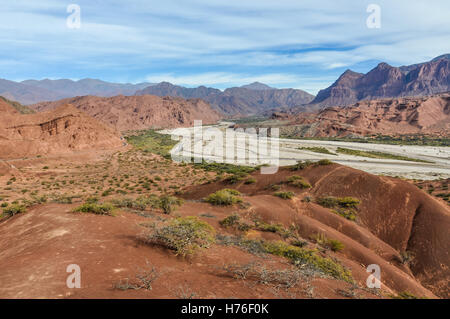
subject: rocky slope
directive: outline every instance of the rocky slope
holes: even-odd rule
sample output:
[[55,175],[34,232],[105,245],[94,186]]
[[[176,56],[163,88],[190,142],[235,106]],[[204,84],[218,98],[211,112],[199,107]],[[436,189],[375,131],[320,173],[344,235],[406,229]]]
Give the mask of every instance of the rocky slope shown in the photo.
[[254,83],[247,87],[236,87],[227,89],[223,92],[217,89],[201,86],[197,88],[187,88],[170,84],[166,82],[148,87],[142,90],[137,91],[135,95],[151,94],[159,96],[174,96],[186,98],[200,98],[210,103],[212,107],[224,114],[232,116],[245,115],[245,116],[257,114],[269,109],[277,107],[293,107],[311,102],[314,96],[304,91],[296,89],[274,89],[259,83]]
[[107,97],[85,96],[65,99],[53,102],[44,102],[29,106],[38,111],[49,110],[68,103],[97,119],[115,128],[120,131],[154,128],[167,128],[189,126],[193,125],[193,120],[202,120],[204,124],[214,123],[222,117],[217,112],[211,109],[209,105],[200,99],[187,99],[168,97],[160,97],[149,95],[143,95],[141,96],[121,96]]
[[443,94],[434,96],[414,98],[400,98],[363,101],[347,107],[331,107],[324,109],[317,113],[307,114],[298,114],[294,116],[286,114],[274,114],[273,117],[285,120],[289,120],[291,125],[300,125],[302,129],[302,135],[306,137],[326,137],[365,136],[374,134],[391,135],[420,134],[444,137],[448,137],[450,133],[450,94]]
[[[433,198],[410,183],[394,178],[377,176],[336,164],[311,167],[298,171],[282,168],[275,175],[265,175],[253,174],[257,182],[250,185],[243,181],[231,186],[248,196],[248,200],[252,206],[252,213],[268,223],[273,224],[279,223],[297,229],[303,238],[309,238],[320,232],[327,238],[333,238],[342,242],[345,247],[340,257],[353,261],[360,265],[378,264],[382,271],[382,283],[394,291],[415,291],[420,295],[424,295],[422,285],[442,297],[447,298],[450,292],[448,287],[450,258],[449,253],[450,237],[446,229],[450,224],[450,210],[446,204]],[[315,204],[316,199],[329,196],[340,197],[350,196],[360,200],[356,220],[352,221],[337,215],[336,210]],[[285,184],[288,176],[301,175],[313,188],[303,191],[291,201],[279,200],[274,197],[270,186]],[[216,190],[230,186],[223,182],[193,187],[183,196],[190,199],[199,199]],[[284,191],[298,192],[298,188],[286,186],[282,186]],[[405,261],[407,255],[414,256],[411,260]],[[358,273],[357,266],[351,272]]]
[[320,91],[311,103],[323,106],[340,106],[353,104],[358,101],[382,98],[413,96],[423,96],[450,91],[450,55],[444,55],[434,59],[429,62],[409,66],[399,67],[393,67],[385,63],[381,63],[376,67],[366,74],[358,73],[348,70],[340,76],[334,84],[327,88]]
[[123,146],[123,142],[117,132],[113,129],[101,123],[70,105],[65,105],[51,111],[34,114],[23,115],[7,104],[0,101],[0,110],[2,114],[2,118],[0,122],[0,159],[6,159],[27,157],[37,155],[67,153],[80,150],[96,149],[96,150],[117,148]]
[[[252,173],[253,183],[214,181],[200,185],[190,182],[202,171],[189,166],[171,168],[183,170],[183,174],[172,174],[167,183],[188,184],[183,195],[186,200],[174,214],[164,214],[160,210],[148,207],[139,211],[117,208],[112,217],[72,212],[82,201],[66,204],[51,203],[31,206],[26,212],[0,220],[0,298],[190,298],[322,298],[391,298],[398,295],[434,298],[449,298],[449,241],[450,212],[448,206],[406,181],[369,174],[337,164],[314,165],[295,171],[282,167],[276,174],[262,175],[257,172]],[[162,243],[147,244],[142,238],[174,218],[194,216],[214,228],[216,241],[195,255],[184,258]],[[152,178],[170,172],[140,168],[134,152],[128,165],[115,165],[117,155],[96,168],[96,175],[124,176],[124,169]],[[350,196],[360,202],[354,209],[356,219],[350,220],[338,214],[336,210],[319,205],[317,200],[326,196],[345,197]],[[212,205],[201,200],[213,192],[224,188],[234,188],[242,193],[243,204],[224,206]],[[82,272],[81,289],[71,289],[66,286],[67,266],[73,263],[80,265]],[[366,284],[368,276],[367,267],[374,264],[380,265],[382,289],[368,289]],[[301,189],[285,182],[294,175],[301,176],[311,187]],[[290,200],[274,196],[273,184],[296,194]],[[266,244],[272,247],[290,247],[291,254],[303,252],[298,259],[280,250],[265,251]],[[149,279],[150,288],[132,289],[142,275]],[[351,272],[352,281],[341,278],[342,271],[332,265],[340,265]],[[115,193],[101,198],[104,202],[124,198]],[[172,229],[171,238],[176,240],[185,233]],[[331,249],[326,240],[340,243],[339,249]],[[311,265],[313,254],[321,263]],[[52,177],[68,173],[55,170]],[[226,218],[237,223],[219,223]],[[3,186],[10,179],[2,178],[0,182]],[[159,185],[167,185],[164,177]],[[127,159],[126,154],[120,157],[121,161]],[[159,165],[154,158],[151,165]],[[159,194],[155,187],[151,194]],[[127,196],[138,196],[130,192]]]

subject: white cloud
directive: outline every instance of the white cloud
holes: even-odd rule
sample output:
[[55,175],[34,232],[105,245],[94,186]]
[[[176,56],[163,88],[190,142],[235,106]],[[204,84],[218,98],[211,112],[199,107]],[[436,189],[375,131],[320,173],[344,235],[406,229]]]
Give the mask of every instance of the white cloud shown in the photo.
[[[314,88],[320,83],[329,83],[330,73],[341,68],[351,68],[356,64],[368,61],[384,61],[396,65],[418,63],[450,51],[450,20],[448,16],[450,5],[448,0],[431,0],[423,3],[403,0],[376,0],[381,8],[381,29],[366,28],[367,5],[374,1],[330,0],[236,0],[220,1],[216,0],[164,1],[150,0],[110,1],[106,2],[82,0],[74,1],[81,6],[81,29],[71,30],[66,27],[67,3],[56,0],[28,1],[17,0],[3,2],[0,14],[0,43],[2,50],[0,65],[6,65],[3,71],[25,79],[31,67],[37,72],[62,72],[59,64],[65,64],[70,77],[78,77],[79,68],[86,72],[132,72],[147,67],[140,75],[158,73],[149,77],[186,85],[240,85],[256,80],[273,85],[303,86]],[[294,72],[287,70],[291,67],[299,68]],[[148,68],[158,66],[157,72]],[[204,72],[209,68],[215,71]]]

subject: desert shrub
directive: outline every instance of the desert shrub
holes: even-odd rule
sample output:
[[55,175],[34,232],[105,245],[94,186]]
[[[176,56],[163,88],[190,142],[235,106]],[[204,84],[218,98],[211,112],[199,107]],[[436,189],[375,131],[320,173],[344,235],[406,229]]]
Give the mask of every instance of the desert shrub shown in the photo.
[[89,196],[86,200],[86,203],[92,204],[94,203],[98,203],[99,200],[98,197],[92,196],[90,198]]
[[414,252],[408,251],[402,251],[401,253],[400,251],[401,262],[408,265],[414,260],[415,256]]
[[252,184],[256,183],[256,179],[252,177],[248,178],[247,178],[244,183],[245,184]]
[[186,256],[194,254],[199,249],[204,248],[208,248],[211,244],[215,242],[215,231],[209,224],[200,220],[197,217],[190,216],[186,217],[180,217],[172,219],[167,224],[160,227],[155,227],[153,233],[146,235],[143,239],[146,243],[159,245],[175,251],[177,255]]
[[318,161],[314,164],[317,165],[322,166],[329,165],[333,164],[333,162],[327,159],[323,159]]
[[320,197],[316,199],[316,203],[320,205],[321,206],[329,208],[341,207],[346,208],[355,208],[361,203],[358,198],[348,197],[339,197],[328,196],[324,197]]
[[239,223],[240,219],[240,217],[237,213],[230,215],[225,218],[221,221],[220,220],[219,224],[225,227],[229,227],[234,226]]
[[286,183],[292,186],[297,187],[302,189],[311,188],[312,186],[307,182],[303,180],[303,177],[296,175],[292,175],[294,176],[290,176],[286,181]]
[[42,204],[47,202],[48,198],[46,195],[40,195],[42,196],[36,195],[32,195],[32,199],[35,203]]
[[308,243],[307,241],[301,240],[296,239],[291,242],[291,245],[302,248],[303,247],[305,247]]
[[220,225],[224,227],[229,227],[237,229],[243,231],[247,231],[252,228],[251,227],[250,225],[243,223],[240,221],[241,219],[239,215],[235,213],[233,214],[228,216],[219,222]]
[[135,276],[135,280],[131,282],[129,279],[123,281],[121,280],[113,285],[114,289],[124,290],[128,290],[130,289],[135,290],[144,289],[148,290],[152,290],[152,286],[154,281],[158,279],[160,275],[160,273],[154,266],[150,266],[145,269],[140,270]]
[[291,231],[285,228],[283,225],[279,224],[271,224],[259,221],[255,221],[255,229],[259,230],[260,231],[276,233],[285,238],[291,237],[293,235]]
[[281,185],[275,184],[273,184],[268,187],[268,188],[274,191],[277,191],[281,189]]
[[223,179],[223,181],[229,184],[235,184],[243,180],[244,180],[245,176],[246,175],[242,175],[235,174],[228,176],[227,177]]
[[24,213],[26,211],[26,207],[22,205],[17,204],[13,204],[9,206],[2,209],[2,217],[11,217],[15,215],[20,213]]
[[332,250],[333,251],[338,252],[336,251],[341,251],[344,247],[344,246],[339,240],[329,239],[322,233],[318,233],[314,235],[313,234],[312,238],[315,242],[322,246]]
[[51,197],[53,202],[61,204],[72,204],[73,198],[75,198],[75,196],[69,196],[64,194],[62,195],[52,195]]
[[304,266],[308,266],[332,277],[349,282],[354,282],[350,271],[337,262],[329,258],[323,257],[317,254],[315,250],[306,249],[287,244],[284,242],[280,241],[278,242],[265,242],[264,245],[266,252],[287,258],[292,261],[296,265],[301,267]]
[[162,195],[159,199],[159,206],[163,211],[165,214],[169,214],[173,212],[176,208],[177,206],[181,206],[183,201],[180,199],[176,197],[168,195]]
[[87,202],[74,209],[74,212],[93,213],[93,214],[102,215],[112,215],[111,212],[113,211],[114,207],[112,204],[108,203],[101,203],[103,204],[95,203],[89,203]]
[[332,212],[341,216],[347,219],[354,221],[356,218],[356,209],[360,202],[358,199],[351,197],[340,197],[342,198],[336,197],[329,196],[325,197],[320,197],[316,199],[316,203],[324,207],[332,209]]
[[6,202],[5,202],[4,201],[1,205],[2,208],[6,207],[10,204]]
[[338,240],[332,239],[328,239],[327,244],[327,245],[331,250],[335,252],[340,251],[343,249],[344,249],[344,247],[343,243]]
[[305,169],[310,166],[313,165],[313,162],[308,160],[304,161],[299,161],[295,164],[291,166],[290,165],[290,169],[293,171],[296,171]]
[[296,195],[292,192],[285,192],[281,191],[279,192],[275,192],[274,195],[275,196],[279,197],[283,199],[291,199]]
[[237,191],[232,189],[223,189],[211,194],[205,198],[205,201],[213,205],[221,205],[225,206],[243,202],[241,201],[243,200],[239,197],[240,193],[240,192]]
[[111,188],[108,188],[108,189],[104,191],[101,195],[103,197],[105,197],[111,195],[111,193],[115,190]]
[[257,167],[243,166],[236,165],[224,163],[208,163],[205,161],[201,162],[203,163],[195,163],[193,167],[202,169],[206,171],[211,171],[216,172],[220,174],[226,174],[224,173],[231,174],[241,176],[245,176],[257,170],[258,169]]
[[175,207],[182,204],[182,200],[172,196],[167,195],[163,195],[159,197],[153,194],[148,196],[140,196],[135,199],[129,198],[127,197],[119,199],[115,199],[111,201],[115,207],[128,208],[141,211],[144,211],[150,208],[161,209],[168,214],[174,211]]
[[274,285],[278,288],[283,288],[287,289],[296,286],[300,281],[302,277],[301,271],[298,269],[285,269],[281,270],[277,269],[270,269],[263,265],[254,262],[242,265],[234,264],[224,265],[222,269],[228,275],[236,279],[245,280],[253,280],[260,284],[267,285]]
[[264,245],[262,240],[250,239],[240,237],[230,236],[217,236],[220,241],[221,244],[226,245],[233,245],[239,247],[244,250],[248,252],[257,256],[262,256],[267,253],[266,252]]
[[355,210],[351,209],[336,208],[331,210],[332,212],[345,218],[349,220],[354,221],[356,220],[356,215]]
[[394,299],[423,299],[407,291],[402,291],[404,292],[399,292],[398,295],[390,296]]

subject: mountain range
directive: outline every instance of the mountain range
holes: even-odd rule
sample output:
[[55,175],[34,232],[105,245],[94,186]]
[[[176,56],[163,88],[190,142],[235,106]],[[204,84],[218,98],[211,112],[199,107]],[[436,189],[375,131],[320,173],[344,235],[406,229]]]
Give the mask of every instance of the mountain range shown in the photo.
[[274,88],[259,82],[223,90],[204,86],[189,88],[172,84],[168,82],[162,82],[157,84],[144,82],[136,84],[107,82],[94,79],[84,79],[76,81],[66,79],[54,80],[47,79],[41,80],[28,80],[17,82],[0,79],[0,96],[25,104],[33,104],[45,101],[55,101],[67,98],[90,95],[102,97],[110,97],[119,95],[132,96],[149,95],[179,97],[186,99],[199,98],[210,104],[212,108],[227,117],[233,117],[258,115],[270,112],[274,109],[295,112],[314,111],[330,106],[347,106],[363,100],[416,96],[426,96],[450,91],[450,54],[445,54],[426,62],[407,66],[393,67],[386,63],[381,63],[365,74],[347,70],[329,87],[320,91],[314,96],[302,90],[289,88],[283,89]]
[[264,84],[256,82],[245,86],[229,88],[223,91],[214,88],[210,88],[203,86],[196,88],[186,88],[181,86],[177,86],[167,82],[163,82],[156,85],[150,86],[142,90],[137,91],[135,95],[141,95],[148,94],[160,96],[174,96],[186,98],[200,98],[211,104],[211,107],[226,115],[239,116],[245,116],[254,115],[270,109],[282,106],[287,107],[292,107],[309,103],[313,100],[314,96],[302,90],[296,89],[278,89],[272,88]]
[[27,80],[20,82],[16,82],[3,79],[0,79],[0,96],[4,96],[5,98],[19,102],[23,104],[32,104],[44,101],[53,101],[75,96],[92,95],[107,97],[118,95],[133,95],[136,91],[153,84],[145,82],[136,84],[124,83],[115,83],[103,81],[96,79],[90,79],[89,78],[76,81],[65,79],[52,80],[48,79],[40,80]]
[[362,100],[368,100],[382,98],[388,98],[412,96],[423,96],[446,92],[450,91],[450,54],[446,54],[438,57],[428,62],[408,66],[394,67],[386,63],[381,63],[366,74],[359,73],[349,70],[345,71],[331,86],[319,92],[311,104],[316,104],[322,107],[327,106],[341,106],[350,105]]

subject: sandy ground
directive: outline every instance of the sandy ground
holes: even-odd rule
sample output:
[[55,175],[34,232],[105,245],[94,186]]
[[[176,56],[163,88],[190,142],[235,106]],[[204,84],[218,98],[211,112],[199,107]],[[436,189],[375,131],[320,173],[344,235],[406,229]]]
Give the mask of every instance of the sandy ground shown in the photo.
[[[331,141],[304,140],[284,139],[268,139],[279,144],[279,154],[262,156],[263,160],[254,164],[262,164],[265,162],[278,163],[279,166],[290,165],[300,160],[309,160],[316,161],[322,159],[329,159],[335,162],[374,174],[406,178],[410,179],[431,180],[450,177],[450,147],[445,147],[402,145],[396,145],[364,143]],[[376,151],[409,157],[409,158],[425,160],[433,163],[426,163],[405,161],[392,159],[379,159],[335,153],[338,147],[347,148],[364,151]],[[248,143],[245,150],[239,145],[244,145],[244,141],[248,139],[248,135],[242,136],[236,138],[235,154],[248,151]],[[324,154],[298,149],[302,147],[324,147],[336,155]],[[178,129],[161,131],[162,133],[180,136],[182,131]],[[190,152],[188,145],[183,145],[183,155],[193,154],[196,156],[200,155],[195,152]],[[207,157],[212,161],[223,162],[223,155]],[[223,153],[225,157],[230,154],[233,154],[232,147],[225,146]],[[230,123],[223,122],[214,127],[224,130]],[[208,126],[203,129],[205,130],[212,127]],[[252,164],[248,162],[240,164]],[[193,132],[192,127],[189,131]]]

